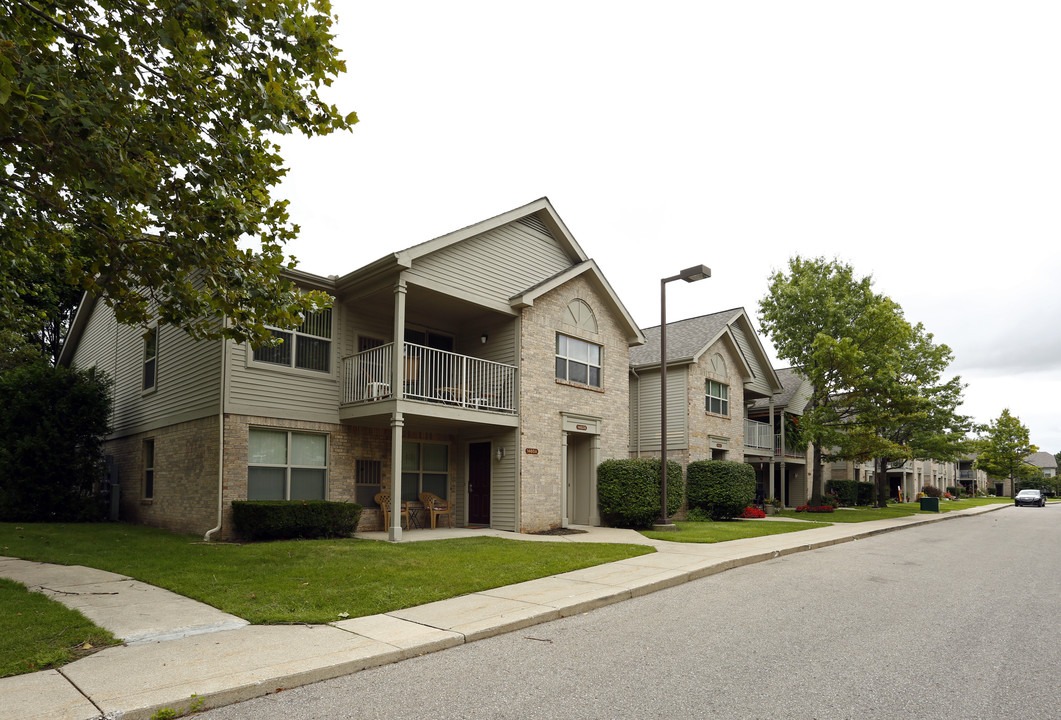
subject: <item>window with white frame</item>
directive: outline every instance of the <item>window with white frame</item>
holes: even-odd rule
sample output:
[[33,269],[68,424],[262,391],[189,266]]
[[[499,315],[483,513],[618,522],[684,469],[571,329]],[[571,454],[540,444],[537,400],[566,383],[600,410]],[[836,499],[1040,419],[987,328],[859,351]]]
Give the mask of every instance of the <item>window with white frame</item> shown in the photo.
[[449,446],[441,443],[415,442],[402,442],[402,494],[400,498],[404,501],[417,500],[421,492],[430,492],[444,499],[448,498],[449,472]]
[[323,500],[326,496],[327,464],[327,435],[303,433],[269,429],[251,428],[248,435],[248,500]]
[[273,329],[271,334],[280,341],[277,345],[262,347],[254,350],[254,361],[321,372],[331,372],[332,308],[325,309],[308,314],[301,325],[292,332]]
[[712,380],[706,380],[706,411],[712,413],[723,415],[728,415],[728,385]]
[[557,333],[556,338],[556,379],[597,387],[601,387],[602,347],[598,344]]
[[142,386],[142,390],[145,392],[155,389],[157,378],[158,334],[158,328],[154,327],[149,329],[143,336]]

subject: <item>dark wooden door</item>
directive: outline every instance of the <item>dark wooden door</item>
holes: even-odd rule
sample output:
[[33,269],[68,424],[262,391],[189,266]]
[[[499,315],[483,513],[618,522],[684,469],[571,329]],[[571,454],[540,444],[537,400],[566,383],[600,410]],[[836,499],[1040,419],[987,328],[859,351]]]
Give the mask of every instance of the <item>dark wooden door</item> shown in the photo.
[[469,524],[478,525],[490,525],[491,443],[487,442],[469,444],[469,496],[468,519]]

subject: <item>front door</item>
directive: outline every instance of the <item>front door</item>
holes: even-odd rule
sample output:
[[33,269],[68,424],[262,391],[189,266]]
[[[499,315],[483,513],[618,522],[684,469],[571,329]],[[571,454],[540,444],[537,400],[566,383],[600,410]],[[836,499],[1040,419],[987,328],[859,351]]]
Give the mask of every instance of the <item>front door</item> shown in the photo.
[[490,525],[491,442],[478,442],[469,444],[469,475],[468,498],[468,523],[472,525]]
[[591,525],[592,503],[596,499],[592,497],[592,472],[591,435],[569,433],[567,443],[568,470],[567,468],[568,496],[567,508],[569,523],[577,525]]

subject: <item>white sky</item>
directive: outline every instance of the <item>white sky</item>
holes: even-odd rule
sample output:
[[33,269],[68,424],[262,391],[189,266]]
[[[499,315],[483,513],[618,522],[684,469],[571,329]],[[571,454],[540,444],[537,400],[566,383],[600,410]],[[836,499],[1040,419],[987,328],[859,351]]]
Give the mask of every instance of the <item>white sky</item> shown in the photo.
[[659,324],[659,279],[701,262],[713,268],[711,280],[668,285],[669,321],[743,305],[754,319],[771,270],[785,268],[790,255],[837,257],[850,263],[956,353],[953,368],[967,383],[965,412],[986,423],[1008,406],[1031,430],[1032,442],[1051,453],[1061,450],[1061,295],[1054,283],[1061,270],[1061,93],[1061,2],[822,1],[676,2],[366,2],[334,0],[338,39],[349,70],[326,94],[343,111],[357,110],[361,121],[352,132],[316,139],[285,138],[282,146],[291,173],[279,190],[303,232],[288,249],[308,272],[341,275],[390,252],[433,238],[547,195],[587,254],[595,259],[639,325]]

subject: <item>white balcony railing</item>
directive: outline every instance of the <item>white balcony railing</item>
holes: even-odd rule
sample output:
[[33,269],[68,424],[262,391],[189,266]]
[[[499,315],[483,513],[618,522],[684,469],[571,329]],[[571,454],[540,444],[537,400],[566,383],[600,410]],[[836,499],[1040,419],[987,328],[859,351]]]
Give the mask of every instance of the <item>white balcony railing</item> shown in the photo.
[[[405,342],[405,350],[402,392],[405,398],[497,412],[516,413],[514,393],[516,367]],[[387,344],[343,359],[343,394],[342,401],[344,405],[376,401],[393,397],[393,344]]]
[[773,433],[769,424],[747,419],[744,420],[744,446],[759,449],[772,450],[774,445],[773,440]]

